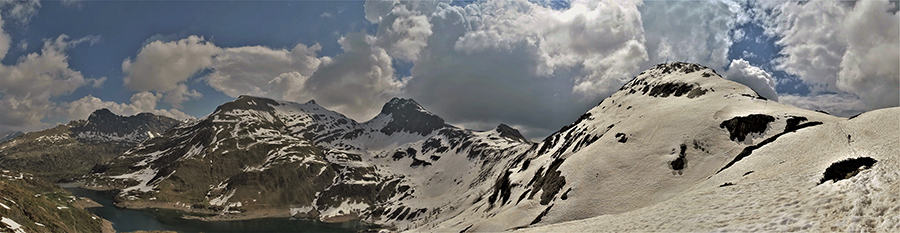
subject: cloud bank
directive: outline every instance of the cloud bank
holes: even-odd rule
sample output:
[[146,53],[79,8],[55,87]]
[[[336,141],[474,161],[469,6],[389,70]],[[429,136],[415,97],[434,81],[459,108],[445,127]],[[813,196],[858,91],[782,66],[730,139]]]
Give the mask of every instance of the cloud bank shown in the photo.
[[732,60],[727,72],[723,73],[725,78],[745,85],[756,91],[759,95],[768,99],[778,101],[778,95],[775,89],[776,80],[767,72],[759,67],[753,66],[748,62],[742,59],[735,60]]
[[[134,93],[128,104],[105,101],[90,95],[71,102],[54,101],[84,86],[102,86],[106,77],[91,79],[68,67],[66,50],[77,44],[97,40],[93,38],[71,39],[65,36],[45,41],[42,51],[23,56],[14,64],[0,67],[4,80],[0,105],[14,113],[3,113],[2,126],[42,125],[41,119],[56,116],[80,118],[95,108],[105,107],[123,115],[148,111],[178,118],[189,117],[177,109],[186,101],[202,98],[202,94],[188,86],[199,81],[233,98],[245,94],[301,102],[316,99],[318,103],[363,122],[378,113],[382,104],[394,96],[411,97],[452,123],[475,129],[488,129],[500,123],[516,125],[531,138],[542,137],[568,123],[610,94],[640,71],[658,63],[678,61],[692,62],[727,70],[723,76],[753,88],[763,97],[805,108],[821,109],[840,115],[900,104],[900,71],[896,68],[900,61],[900,49],[897,3],[884,0],[853,2],[811,1],[807,2],[679,1],[596,1],[574,0],[561,7],[551,2],[516,0],[482,1],[460,4],[443,1],[372,0],[364,2],[365,19],[378,29],[343,34],[337,42],[342,52],[322,57],[320,44],[298,44],[289,48],[253,46],[222,47],[197,35],[170,38],[152,37],[133,56],[122,60],[124,87]],[[749,23],[761,25],[779,48],[779,57],[770,64],[756,64],[728,57],[732,45],[748,36],[740,27]],[[783,71],[800,79],[813,90],[809,96],[779,95],[773,71]],[[0,27],[6,21],[27,22],[41,5],[37,1],[6,5]],[[8,54],[13,41],[5,31],[0,31],[0,59]],[[409,77],[395,67],[412,65]],[[167,110],[155,109],[162,102],[175,108]]]
[[[853,2],[811,1],[805,3],[797,2],[756,2],[755,10],[768,35],[777,37],[776,45],[782,46],[781,57],[774,61],[776,68],[797,76],[804,82],[813,86],[812,96],[833,93],[845,93],[837,96],[859,99],[865,104],[865,108],[854,107],[857,111],[900,105],[900,72],[897,68],[900,63],[900,26],[900,16],[895,9],[898,3],[885,0]],[[831,98],[822,97],[823,101]]]

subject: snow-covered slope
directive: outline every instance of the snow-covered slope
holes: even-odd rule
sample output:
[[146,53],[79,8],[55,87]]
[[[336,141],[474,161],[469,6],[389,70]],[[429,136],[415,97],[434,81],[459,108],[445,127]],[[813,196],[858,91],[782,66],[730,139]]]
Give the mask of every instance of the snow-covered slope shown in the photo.
[[[505,165],[503,172],[494,175],[495,185],[489,197],[475,202],[460,215],[446,219],[440,219],[415,230],[424,231],[503,231],[580,220],[600,216],[627,216],[639,209],[657,205],[690,192],[697,192],[699,183],[714,188],[727,182],[740,183],[739,177],[749,171],[744,160],[759,159],[758,152],[777,142],[789,148],[794,144],[806,144],[808,151],[793,150],[789,156],[804,156],[804,161],[819,159],[820,151],[811,148],[835,149],[828,153],[841,153],[835,147],[847,146],[829,141],[813,141],[803,142],[790,139],[818,127],[834,127],[847,119],[792,107],[762,98],[750,88],[722,78],[711,69],[694,64],[671,63],[658,65],[642,73],[570,125],[551,135],[527,153]],[[698,207],[718,208],[722,211],[732,211],[725,202],[743,195],[722,197],[721,207],[706,206],[704,199],[690,196]],[[600,224],[576,228],[541,228],[537,231],[586,231],[605,228]],[[681,216],[675,219],[693,218],[702,222],[704,217],[689,214],[673,206],[665,216]],[[609,221],[621,223],[622,229],[641,230],[643,225],[623,223],[624,217]],[[670,220],[671,225],[660,230],[686,230],[714,228],[678,228],[678,220]],[[826,160],[814,166],[820,175],[833,160]],[[872,141],[886,148],[897,148],[896,141]],[[898,134],[896,126],[882,130]],[[645,220],[663,215],[647,214]],[[731,217],[740,216],[740,211],[735,211]],[[655,227],[659,222],[645,221]],[[764,169],[760,168],[754,173],[762,173]],[[886,153],[894,157],[898,153]]]
[[477,197],[492,184],[489,180],[504,160],[527,150],[533,143],[523,139],[515,129],[502,125],[497,129],[483,132],[461,129],[447,124],[439,117],[427,111],[413,100],[396,98],[385,104],[381,113],[369,121],[360,123],[318,105],[313,101],[302,104],[241,95],[237,100],[221,105],[210,115],[198,120],[181,124],[162,135],[144,142],[113,161],[98,168],[97,178],[91,185],[121,189],[122,205],[135,207],[176,203],[191,211],[225,213],[219,218],[251,218],[265,215],[315,217],[327,222],[358,218],[373,222],[401,226],[427,221],[431,216],[446,215]]
[[[695,182],[690,189],[679,192],[671,199],[633,211],[528,229],[533,232],[581,232],[602,229],[606,231],[642,231],[677,232],[722,231],[774,232],[797,231],[824,232],[897,232],[900,228],[900,150],[899,134],[900,107],[867,112],[853,119],[827,123],[786,135],[756,150],[749,156],[710,178]],[[877,161],[869,169],[863,170],[848,179],[822,182],[825,172],[839,162],[850,159],[862,160],[868,157]]]

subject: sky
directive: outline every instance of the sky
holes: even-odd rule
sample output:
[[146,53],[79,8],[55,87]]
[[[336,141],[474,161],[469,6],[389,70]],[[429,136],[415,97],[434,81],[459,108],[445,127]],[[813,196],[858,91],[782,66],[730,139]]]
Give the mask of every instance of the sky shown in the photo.
[[541,138],[570,123],[643,70],[660,63],[679,61],[697,63],[713,68],[728,79],[745,84],[770,100],[845,117],[869,110],[900,106],[900,19],[897,1],[628,1],[535,1],[513,0],[463,1],[292,1],[91,1],[87,0],[23,1],[0,0],[0,130],[36,131],[85,117],[103,107],[122,115],[150,112],[180,119],[202,118],[220,105],[244,94],[297,102],[315,99],[318,104],[362,122],[372,118],[391,97],[412,98],[450,123],[470,129],[489,130],[504,122],[518,129],[529,138]]

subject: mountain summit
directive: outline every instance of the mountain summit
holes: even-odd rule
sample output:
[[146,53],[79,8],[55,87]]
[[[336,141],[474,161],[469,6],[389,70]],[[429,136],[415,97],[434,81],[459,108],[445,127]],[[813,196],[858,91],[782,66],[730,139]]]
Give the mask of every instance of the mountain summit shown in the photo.
[[397,132],[404,132],[418,134],[424,136],[429,134],[435,130],[446,126],[443,119],[426,110],[414,100],[410,99],[395,98],[393,98],[383,106],[381,113],[372,120],[373,122],[382,121],[387,121],[386,125],[379,130],[387,136]]
[[[710,231],[743,229],[747,231],[786,231],[790,229],[820,229],[831,232],[830,226],[863,219],[876,225],[884,219],[878,215],[855,215],[827,220],[814,218],[818,214],[807,210],[866,208],[848,206],[849,201],[835,190],[850,190],[876,176],[886,179],[900,178],[900,173],[888,171],[900,163],[898,138],[887,135],[898,132],[897,124],[885,125],[900,109],[896,108],[867,113],[850,120],[786,105],[760,97],[751,88],[723,78],[710,68],[695,64],[677,62],[657,65],[643,72],[624,85],[621,89],[581,116],[573,123],[552,134],[523,153],[507,159],[501,173],[494,173],[491,189],[472,192],[484,194],[452,216],[435,220],[436,225],[409,229],[413,231],[498,231],[536,227],[534,232],[574,232],[607,229],[614,231]],[[872,157],[861,161],[880,163],[889,159],[892,164],[855,181],[830,183],[823,175],[833,173],[858,157]],[[779,219],[781,226],[754,228],[760,219]],[[790,205],[791,220],[783,220],[780,209]],[[703,224],[696,219],[711,219],[724,224]],[[864,169],[867,165],[856,165],[847,170]],[[759,205],[770,206],[762,211],[754,207]],[[878,196],[896,191],[880,190]],[[883,130],[871,131],[874,127],[890,127]],[[868,150],[871,145],[884,149]],[[892,185],[891,190],[900,190],[900,186]],[[729,225],[733,220],[745,224]]]
[[155,137],[180,121],[168,117],[156,115],[149,113],[142,113],[132,116],[122,116],[114,114],[109,110],[104,108],[96,110],[90,114],[87,120],[76,121],[70,124],[70,131],[78,138],[82,140],[107,141],[127,141],[128,143],[135,144],[149,137]]

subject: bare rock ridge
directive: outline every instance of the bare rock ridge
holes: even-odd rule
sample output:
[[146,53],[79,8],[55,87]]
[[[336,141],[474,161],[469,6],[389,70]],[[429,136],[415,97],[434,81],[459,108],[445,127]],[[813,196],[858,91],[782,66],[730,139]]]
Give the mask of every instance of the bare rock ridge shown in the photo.
[[158,136],[179,122],[173,119],[148,113],[143,113],[132,116],[117,116],[107,109],[100,109],[93,112],[87,119],[70,121],[70,123],[45,130],[24,134],[6,141],[0,142],[0,167],[25,171],[55,181],[72,179],[88,173],[93,166],[106,162],[117,156],[146,139]]
[[[122,116],[114,114],[109,110],[104,108],[94,111],[82,125],[75,124],[71,127],[71,131],[79,138],[83,140],[91,140],[108,141],[125,140],[133,143],[137,143],[152,136],[151,134],[160,134],[180,121],[174,119],[149,113],[142,113],[132,116]],[[80,123],[81,121],[75,121]]]
[[405,132],[418,134],[424,136],[429,134],[435,130],[447,126],[443,119],[429,112],[412,99],[404,99],[395,97],[385,104],[382,109],[379,116],[390,116],[391,121],[380,130],[383,134],[390,135],[396,132]]
[[524,141],[528,141],[528,139],[523,136],[518,130],[509,126],[505,124],[499,124],[495,130],[500,133],[501,138],[502,137],[506,137],[511,139]]

